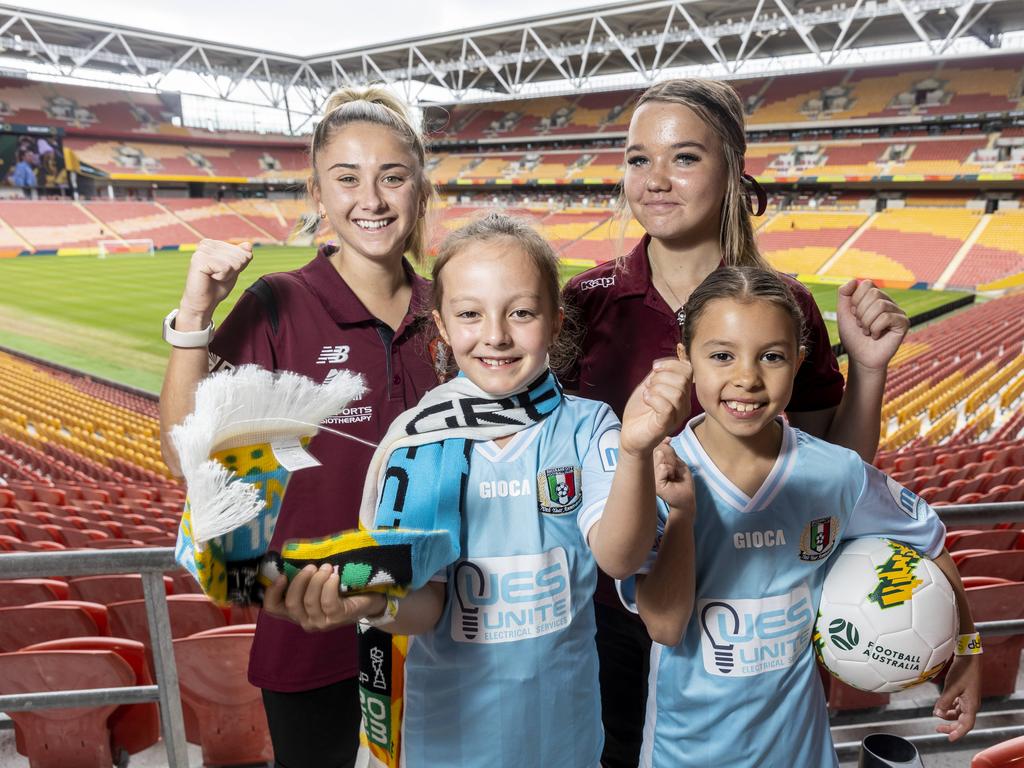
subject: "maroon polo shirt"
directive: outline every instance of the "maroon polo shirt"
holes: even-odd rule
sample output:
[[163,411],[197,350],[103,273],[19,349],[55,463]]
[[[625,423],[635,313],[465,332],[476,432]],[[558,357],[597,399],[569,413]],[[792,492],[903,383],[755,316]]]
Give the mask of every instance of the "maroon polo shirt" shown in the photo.
[[[682,339],[675,314],[654,286],[647,251],[650,236],[646,235],[623,260],[603,263],[572,278],[563,289],[565,304],[576,309],[583,334],[574,367],[560,378],[566,389],[584,397],[607,402],[620,418],[629,396],[649,372],[655,359],[676,356],[675,346]],[[801,308],[807,328],[807,355],[796,376],[788,411],[815,411],[837,406],[842,399],[844,384],[822,317],[810,293],[800,282],[783,274]],[[604,604],[620,605],[608,578],[600,572],[596,598]],[[695,390],[691,390],[691,417],[702,412]]]
[[[327,258],[335,248],[325,245],[313,260],[297,271],[267,275],[247,290],[220,327],[211,346],[214,368],[251,362],[272,370],[290,370],[321,382],[343,369],[363,374],[369,393],[323,423],[328,427],[376,444],[393,420],[438,383],[422,332],[426,327],[422,316],[430,304],[431,286],[405,263],[414,290],[409,312],[395,332],[367,310]],[[357,527],[362,487],[373,451],[372,447],[321,430],[308,448],[322,466],[294,472],[289,482],[271,546],[276,549],[288,538],[318,537]],[[326,633],[308,633],[292,623],[260,613],[250,663],[249,680],[258,687],[285,692],[308,690],[357,676],[357,637],[351,626]]]

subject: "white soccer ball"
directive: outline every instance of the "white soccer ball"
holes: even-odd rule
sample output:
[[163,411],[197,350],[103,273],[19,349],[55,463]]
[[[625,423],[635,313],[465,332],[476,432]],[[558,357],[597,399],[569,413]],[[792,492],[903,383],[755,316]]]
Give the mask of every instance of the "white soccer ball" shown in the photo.
[[823,585],[813,642],[819,660],[836,678],[860,690],[875,692],[895,692],[923,683],[940,672],[953,653],[958,629],[958,617],[954,592],[947,578],[933,562],[906,545],[882,537],[851,540],[834,558]]

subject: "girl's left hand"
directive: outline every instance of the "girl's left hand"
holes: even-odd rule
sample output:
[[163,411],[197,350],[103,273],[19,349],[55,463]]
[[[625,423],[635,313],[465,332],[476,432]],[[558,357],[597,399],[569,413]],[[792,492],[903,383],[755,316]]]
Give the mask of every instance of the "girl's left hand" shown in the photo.
[[339,592],[339,576],[326,564],[319,569],[307,564],[289,583],[284,574],[264,593],[263,610],[270,614],[300,625],[307,632],[327,631],[339,627],[353,624],[364,617],[380,615],[386,609],[386,598],[380,593],[361,593],[343,596]]
[[977,655],[955,656],[946,676],[943,691],[934,708],[935,716],[950,722],[941,724],[936,727],[936,732],[948,734],[949,742],[955,742],[969,732],[974,726],[980,702],[981,676],[981,657]]
[[620,439],[620,451],[638,456],[649,455],[664,438],[679,431],[689,416],[690,408],[690,384],[693,371],[680,343],[677,347],[677,358],[663,358],[655,361],[651,372],[633,392],[624,409]]
[[907,314],[869,280],[858,281],[854,279],[838,288],[837,317],[840,339],[850,358],[851,363],[867,369],[884,371],[908,332],[910,326]]

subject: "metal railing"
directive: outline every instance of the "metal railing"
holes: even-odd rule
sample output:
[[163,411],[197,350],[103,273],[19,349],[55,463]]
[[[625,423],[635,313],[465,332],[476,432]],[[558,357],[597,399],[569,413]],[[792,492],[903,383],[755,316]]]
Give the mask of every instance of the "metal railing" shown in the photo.
[[[55,575],[74,576],[134,573],[141,573],[156,676],[157,685],[5,695],[0,696],[0,712],[31,711],[36,709],[158,702],[169,768],[187,768],[185,733],[165,590],[162,573],[178,568],[172,548],[135,549],[30,553],[4,553],[0,558],[0,579],[35,578]],[[948,525],[989,525],[1001,522],[1018,522],[1024,519],[1024,502],[936,506],[939,517]],[[960,742],[961,746],[983,747],[1024,734],[1024,725],[975,730]],[[983,637],[1024,633],[1024,620],[979,622],[977,626]],[[950,745],[943,734],[907,736],[919,749],[934,751]],[[860,743],[836,743],[840,759],[855,759]]]
[[34,553],[4,553],[0,558],[0,578],[7,579],[47,577],[55,575],[74,576],[141,573],[157,685],[0,695],[0,712],[29,711],[46,708],[79,707],[140,703],[156,701],[159,705],[162,732],[169,768],[188,768],[184,725],[163,573],[178,568],[172,548],[138,548],[140,549],[77,551]]

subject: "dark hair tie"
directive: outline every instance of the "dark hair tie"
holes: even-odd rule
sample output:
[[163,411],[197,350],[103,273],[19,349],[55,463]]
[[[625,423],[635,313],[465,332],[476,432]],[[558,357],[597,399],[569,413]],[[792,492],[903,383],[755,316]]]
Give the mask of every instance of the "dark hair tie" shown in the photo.
[[[744,199],[749,212],[755,216],[760,216],[764,214],[767,208],[767,195],[764,189],[753,176],[745,172],[741,174],[741,181],[746,187]],[[757,207],[755,211],[751,197],[751,193],[756,196],[757,202]]]

